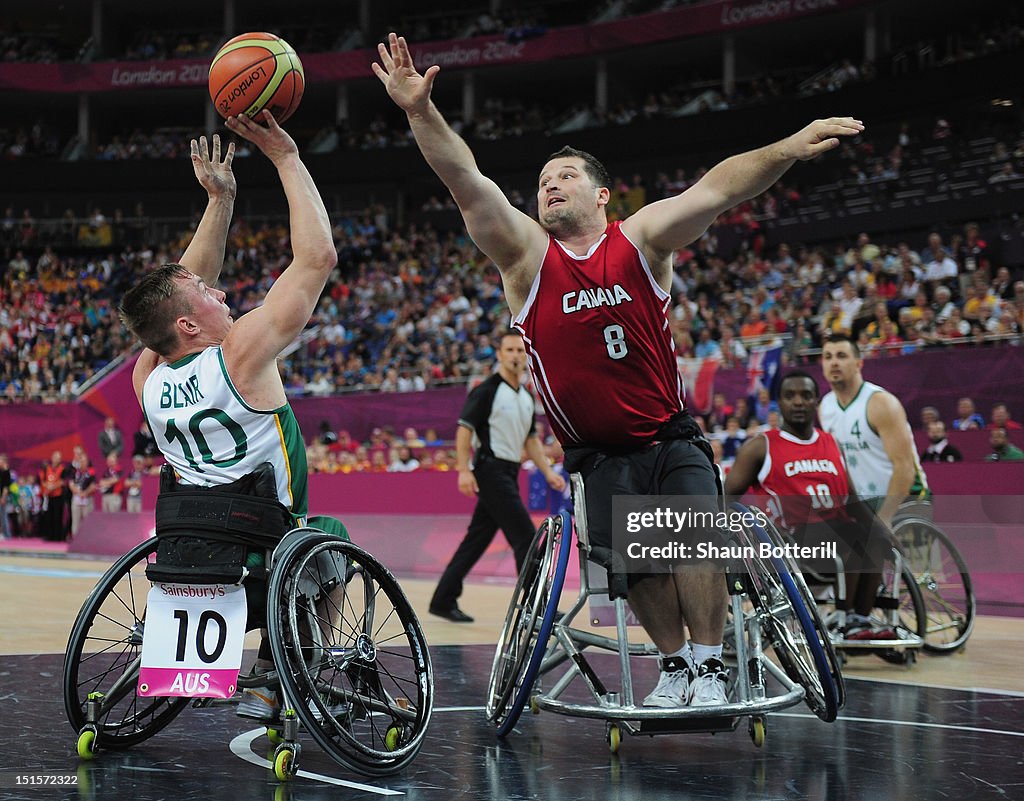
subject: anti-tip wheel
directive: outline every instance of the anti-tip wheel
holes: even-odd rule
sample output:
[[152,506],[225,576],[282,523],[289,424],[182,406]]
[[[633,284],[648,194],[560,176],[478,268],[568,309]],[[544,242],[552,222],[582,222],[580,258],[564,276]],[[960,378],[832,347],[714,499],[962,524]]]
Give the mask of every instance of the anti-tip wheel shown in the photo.
[[297,773],[297,768],[293,751],[288,748],[282,748],[276,754],[274,760],[274,769],[275,777],[282,782],[290,780]]
[[95,753],[95,748],[96,732],[91,729],[85,729],[79,735],[76,748],[78,757],[83,760],[93,760]]
[[615,724],[609,724],[606,734],[606,739],[609,749],[612,754],[617,754],[621,744],[622,736],[620,727]]
[[392,725],[386,731],[384,739],[385,748],[389,751],[395,751],[402,743],[402,731],[400,727],[396,725]]
[[766,720],[762,717],[754,717],[750,720],[748,729],[752,741],[755,747],[760,748],[764,745],[766,734]]

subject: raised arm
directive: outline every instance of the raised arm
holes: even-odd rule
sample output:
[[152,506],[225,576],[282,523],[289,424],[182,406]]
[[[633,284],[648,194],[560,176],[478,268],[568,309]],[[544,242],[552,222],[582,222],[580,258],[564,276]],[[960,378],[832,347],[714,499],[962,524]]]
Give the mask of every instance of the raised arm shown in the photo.
[[255,397],[272,385],[275,389],[274,401],[285,401],[275,358],[303,329],[308,322],[337,260],[329,218],[314,181],[301,161],[294,141],[276,122],[270,113],[265,111],[262,120],[266,128],[242,115],[227,120],[227,125],[232,131],[252,142],[269,158],[277,169],[289,206],[292,261],[270,289],[262,306],[244,315],[233,326],[222,344],[232,377],[240,388],[253,394],[245,400],[260,403]]
[[373,63],[372,68],[396,104],[406,112],[413,135],[426,161],[450,191],[461,212],[470,235],[481,250],[496,263],[503,276],[517,284],[524,279],[523,270],[536,272],[547,243],[547,235],[537,222],[513,207],[496,183],[482,174],[468,145],[449,126],[430,98],[432,87],[440,67],[431,65],[422,76],[417,72],[405,39],[392,33],[387,46],[382,43],[377,46],[381,63]]
[[[223,265],[226,243],[236,192],[236,183],[232,169],[234,144],[230,142],[222,159],[220,137],[216,133],[212,138],[212,156],[205,136],[191,140],[191,161],[197,179],[208,194],[208,204],[192,239],[178,263],[203,279],[207,286],[216,287]],[[160,362],[161,357],[149,348],[144,348],[136,361],[133,371],[133,386],[140,401],[145,380]]]
[[838,146],[841,137],[857,135],[865,129],[863,123],[850,117],[840,117],[815,121],[796,133],[771,145],[730,157],[716,165],[699,181],[680,195],[655,202],[642,208],[623,223],[622,230],[653,259],[660,260],[700,237],[719,214],[767,190],[798,160],[809,160]]
[[232,170],[235,143],[229,143],[222,160],[220,135],[214,134],[212,138],[212,156],[205,136],[191,140],[191,159],[197,180],[208,193],[208,204],[191,242],[179,260],[180,264],[202,278],[209,287],[216,287],[223,264],[226,244],[236,193],[236,183]]

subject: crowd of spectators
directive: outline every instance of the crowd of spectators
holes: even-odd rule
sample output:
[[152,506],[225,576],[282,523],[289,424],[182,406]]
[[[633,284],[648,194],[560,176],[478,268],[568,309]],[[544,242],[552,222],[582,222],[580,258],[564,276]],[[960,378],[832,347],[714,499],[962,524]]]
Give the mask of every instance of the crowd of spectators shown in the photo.
[[55,35],[43,33],[26,33],[4,30],[0,26],[0,61],[7,62],[52,63],[71,56],[59,43]]
[[144,30],[137,33],[121,56],[126,60],[148,60],[186,59],[212,56],[223,39],[223,35],[215,30],[168,31],[164,30]]
[[40,119],[28,126],[8,127],[0,122],[0,160],[11,161],[26,158],[57,158],[62,150],[61,135],[57,128]]
[[318,434],[307,445],[307,462],[310,473],[345,474],[356,472],[373,472],[454,471],[456,460],[454,439],[442,440],[434,429],[426,429],[421,437],[415,427],[407,427],[399,436],[391,425],[373,428],[366,441],[354,440],[347,430],[334,431],[327,421],[322,421]]
[[938,408],[928,405],[921,410],[920,427],[927,435],[928,445],[919,453],[922,463],[952,463],[964,461],[965,457],[957,447],[949,441],[949,432],[987,431],[990,452],[983,458],[987,461],[1024,461],[1024,452],[1010,441],[1011,435],[1019,438],[1024,427],[1013,419],[1008,404],[1002,401],[992,404],[988,422],[976,411],[976,405],[972,398],[965,396],[957,400],[956,411],[949,426],[943,419]]
[[[924,242],[877,243],[865,232],[853,242],[815,248],[784,244],[768,249],[758,227],[746,227],[751,210],[742,208],[726,213],[701,239],[676,255],[672,330],[680,357],[712,357],[729,366],[744,364],[750,346],[776,338],[785,339],[791,362],[812,357],[823,336],[842,332],[857,337],[867,359],[941,347],[970,348],[1003,340],[1017,343],[1024,324],[1024,280],[998,261],[979,226],[969,223],[947,242],[936,231]],[[305,334],[279,362],[289,397],[329,395],[351,390],[401,392],[468,380],[491,370],[496,335],[509,324],[498,273],[461,228],[445,231],[426,225],[392,226],[387,210],[379,206],[337,220],[334,231],[339,264]],[[183,251],[192,232],[157,247],[133,243],[142,231],[115,226],[98,208],[78,229],[36,229],[29,213],[18,216],[10,209],[0,227],[5,259],[0,261],[0,396],[6,400],[71,398],[85,381],[132,345],[116,317],[116,303],[138,275],[153,266],[173,260]],[[236,315],[254,308],[289,261],[290,247],[283,224],[252,225],[240,217],[231,230],[222,283]],[[644,203],[647,197],[636,186],[625,188],[623,202]],[[107,242],[81,255],[82,235]],[[75,248],[64,248],[61,236],[74,236]]]
[[[352,437],[348,430],[335,431],[328,421],[322,421],[318,431],[306,444],[307,463],[310,473],[331,474],[361,472],[454,472],[456,463],[455,443],[453,437],[441,438],[435,428],[426,428],[421,435],[416,427],[405,427],[400,435],[393,426],[386,424],[372,429],[367,439],[361,441]],[[542,421],[538,421],[536,433],[542,443],[543,451],[549,462],[554,465],[560,464],[564,456],[561,447]],[[524,465],[529,471],[533,466],[524,451]],[[454,433],[455,425],[453,420],[449,433]]]

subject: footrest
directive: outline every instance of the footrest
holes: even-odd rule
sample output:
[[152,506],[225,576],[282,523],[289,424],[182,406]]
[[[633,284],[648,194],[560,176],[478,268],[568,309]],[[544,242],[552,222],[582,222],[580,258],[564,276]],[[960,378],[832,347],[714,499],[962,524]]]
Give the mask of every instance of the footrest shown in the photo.
[[652,719],[640,721],[636,729],[636,733],[650,735],[680,733],[721,733],[735,731],[741,719],[739,716],[723,716],[721,717],[704,717],[688,719],[684,718]]

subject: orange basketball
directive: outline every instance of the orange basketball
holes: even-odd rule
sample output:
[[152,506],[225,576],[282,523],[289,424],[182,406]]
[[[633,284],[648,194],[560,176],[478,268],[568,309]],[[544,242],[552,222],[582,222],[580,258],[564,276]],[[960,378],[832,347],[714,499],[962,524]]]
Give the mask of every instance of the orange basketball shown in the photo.
[[217,111],[225,118],[243,114],[252,119],[264,109],[268,109],[279,123],[283,123],[295,112],[304,92],[304,73],[301,63],[294,50],[287,42],[270,33],[254,32],[235,36],[219,50],[212,61],[209,74],[209,92]]

